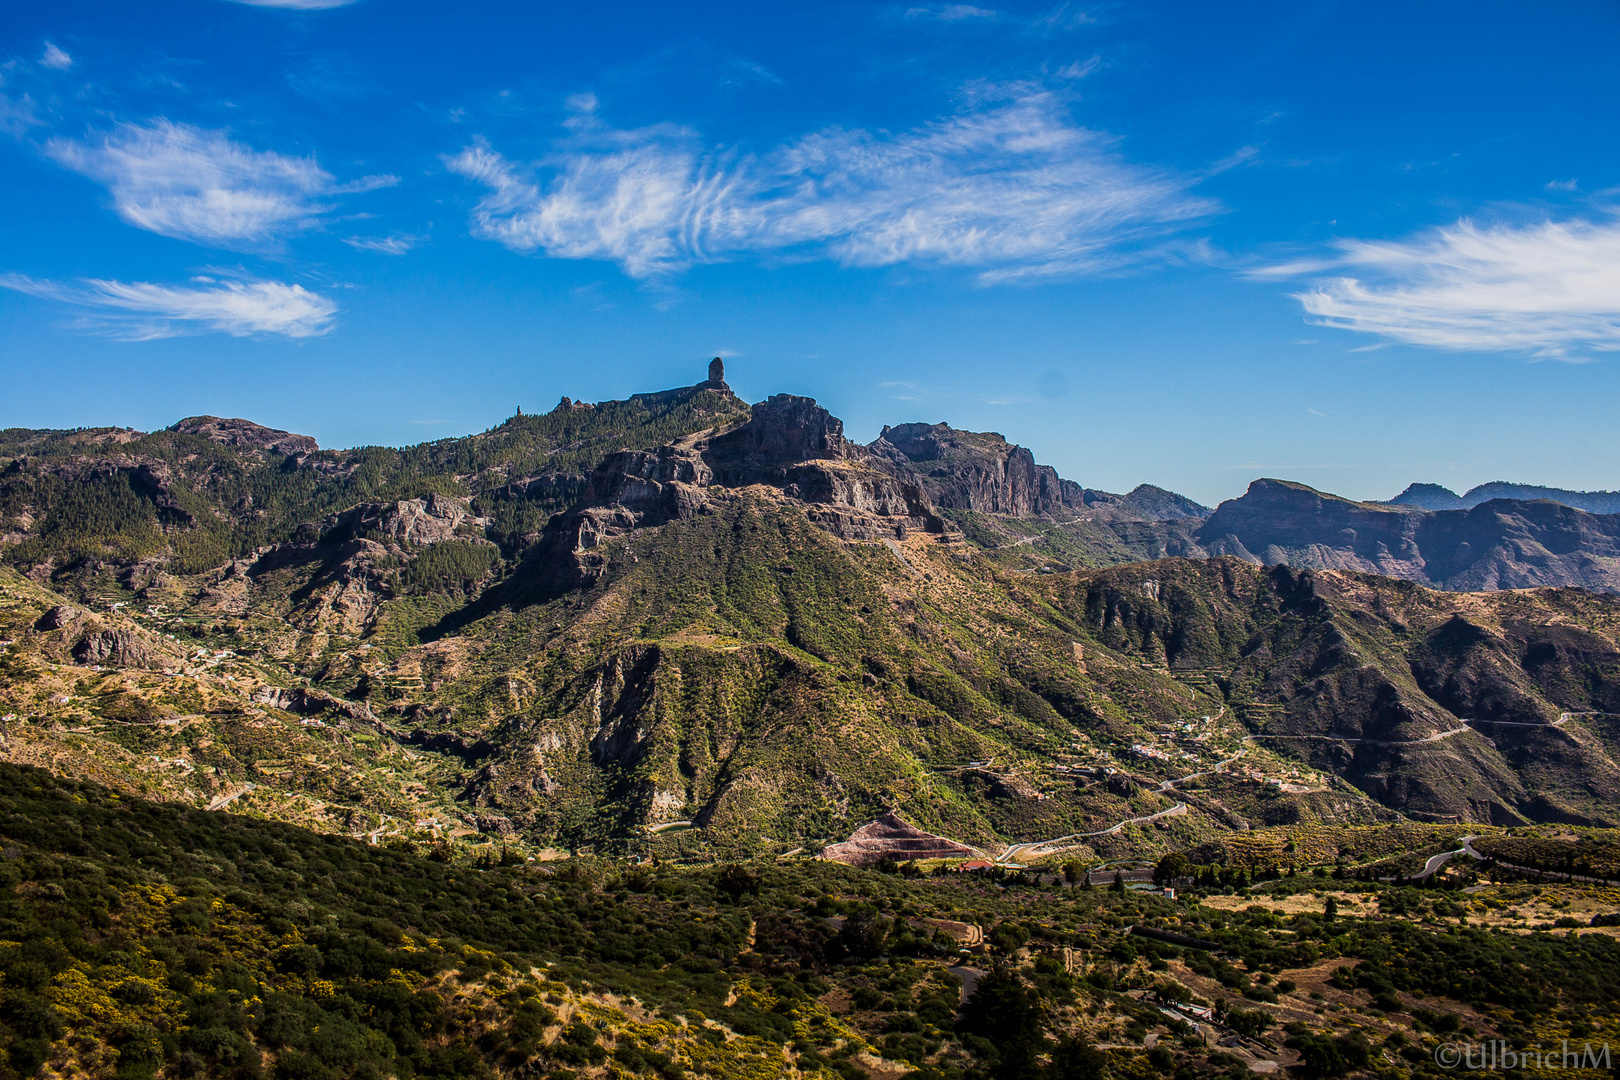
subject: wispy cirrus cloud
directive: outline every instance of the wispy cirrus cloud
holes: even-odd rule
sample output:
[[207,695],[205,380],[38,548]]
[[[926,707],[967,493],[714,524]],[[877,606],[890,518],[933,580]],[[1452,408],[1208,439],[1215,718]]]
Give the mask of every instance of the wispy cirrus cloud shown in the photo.
[[913,7],[906,10],[906,16],[913,19],[920,18],[951,22],[969,19],[996,18],[1000,13],[994,10],[960,3]]
[[423,241],[425,237],[409,234],[391,234],[383,237],[350,236],[343,239],[345,243],[357,249],[392,255],[402,255],[407,253]]
[[1377,335],[1389,341],[1450,350],[1520,353],[1540,358],[1578,360],[1590,352],[1620,352],[1620,214],[1601,219],[1483,227],[1466,220],[1414,238],[1395,241],[1341,240],[1333,257],[1278,266],[1255,272],[1258,277],[1289,277],[1341,271],[1339,275],[1317,279],[1308,291],[1295,294],[1313,324]]
[[340,184],[312,158],[293,157],[270,151],[259,151],[234,140],[224,132],[158,119],[139,124],[120,123],[109,133],[83,142],[57,137],[46,142],[45,153],[60,164],[106,185],[118,214],[128,223],[173,238],[222,246],[262,244],[287,233],[312,226],[329,208],[322,199],[398,183],[394,176],[369,177],[350,184]]
[[230,0],[233,2],[250,6],[279,9],[305,11],[333,9],[348,6],[360,0]]
[[771,254],[833,259],[852,267],[920,263],[977,269],[984,282],[1097,271],[1139,258],[1146,247],[1219,209],[1215,201],[1193,194],[1194,180],[1125,160],[1111,136],[1073,124],[1056,94],[1025,86],[978,94],[963,111],[903,133],[827,128],[755,157],[706,146],[695,132],[670,125],[626,132],[601,128],[587,115],[574,118],[574,133],[535,169],[520,165],[479,143],[448,160],[449,168],[489,189],[473,211],[473,232],[517,251],[616,261],[633,278],[672,273],[700,263]]
[[271,281],[239,282],[199,278],[184,286],[91,279],[68,285],[11,274],[0,275],[0,287],[66,304],[88,313],[81,321],[81,327],[125,340],[148,340],[217,331],[236,336],[276,335],[297,339],[324,335],[335,328],[336,304],[298,285]]

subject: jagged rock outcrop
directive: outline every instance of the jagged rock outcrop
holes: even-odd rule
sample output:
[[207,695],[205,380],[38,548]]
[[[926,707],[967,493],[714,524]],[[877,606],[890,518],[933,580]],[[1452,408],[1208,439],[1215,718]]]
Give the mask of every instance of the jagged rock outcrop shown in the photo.
[[233,566],[213,588],[224,588],[240,575],[243,594],[265,575],[304,564],[316,567],[304,585],[293,594],[295,621],[307,627],[358,633],[371,628],[386,601],[396,594],[389,577],[402,564],[409,566],[427,547],[455,539],[481,543],[486,520],[472,514],[466,499],[432,493],[424,498],[358,505],[318,521],[300,525],[291,542],[260,548],[243,574]]
[[748,423],[708,441],[702,455],[713,471],[714,482],[731,488],[763,483],[780,489],[785,496],[808,504],[811,519],[845,539],[874,539],[902,534],[907,528],[942,534],[947,529],[921,485],[881,467],[882,462],[866,449],[844,438],[842,422],[810,398],[779,394],[754,406]]
[[34,625],[34,630],[53,639],[54,651],[63,651],[76,663],[84,665],[103,665],[161,671],[174,670],[182,666],[184,653],[181,647],[161,636],[135,626],[104,618],[76,605],[60,604],[49,609]]
[[712,488],[736,489],[759,485],[778,490],[783,497],[803,503],[809,519],[841,538],[859,541],[902,537],[910,530],[941,534],[949,531],[922,486],[883,467],[882,461],[844,436],[842,422],[810,398],[778,394],[752,407],[749,421],[716,435],[690,437],[652,451],[624,451],[608,455],[593,472],[582,504],[551,520],[531,561],[536,578],[547,588],[566,590],[596,579],[606,564],[602,546],[635,528],[649,528],[692,517],[709,509]]
[[651,451],[624,451],[608,455],[592,473],[585,497],[592,502],[620,505],[640,515],[645,524],[652,525],[693,516],[707,503],[706,489],[714,479],[713,471],[698,451],[688,446],[670,445]]
[[268,427],[240,418],[222,418],[204,415],[184,419],[171,426],[169,430],[181,434],[198,435],[225,446],[258,448],[289,456],[314,452],[319,449],[315,438]]
[[1030,449],[1010,443],[997,432],[980,433],[959,431],[946,424],[909,423],[885,428],[869,448],[874,455],[904,466],[914,467],[934,503],[939,507],[1018,516],[1046,515],[1065,505],[1063,484],[1053,468],[1037,465]]
[[317,537],[327,543],[339,543],[359,537],[383,539],[402,545],[423,546],[451,539],[462,533],[479,535],[485,522],[471,513],[467,499],[430,493],[424,498],[378,503],[362,503],[322,521],[301,527],[298,538],[305,543]]
[[719,356],[713,358],[709,365],[706,386],[713,389],[721,389],[729,391],[729,387],[726,383],[724,377],[724,366],[723,359]]
[[779,475],[772,470],[811,460],[846,461],[863,455],[864,449],[844,438],[842,422],[816,403],[815,399],[781,393],[753,406],[749,421],[708,441],[703,454],[713,467],[718,482],[732,487],[752,482],[767,482]]

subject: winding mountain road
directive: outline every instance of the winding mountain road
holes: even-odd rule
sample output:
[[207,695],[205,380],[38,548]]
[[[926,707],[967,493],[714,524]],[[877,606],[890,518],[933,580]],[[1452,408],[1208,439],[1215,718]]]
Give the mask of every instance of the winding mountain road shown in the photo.
[[[1073,834],[1044,841],[1013,845],[994,861],[998,865],[1007,865],[1023,854],[1034,852],[1039,858],[1065,849],[1054,845],[1080,846],[1078,843],[1068,843],[1094,837],[1115,834],[1127,825],[1145,823],[1186,813],[1188,808],[1186,803],[1179,802],[1170,808],[1153,814],[1125,819],[1108,828],[1091,832]],[[1161,781],[1158,789],[1160,793],[1173,792],[1176,785],[1219,771],[1244,755],[1246,751],[1241,749],[1231,757],[1218,762],[1206,769],[1177,778]],[[1218,720],[1226,711],[1224,704],[1216,715],[1207,719],[1211,721]],[[1040,849],[1053,848],[1047,852]]]
[[1051,850],[1040,850],[1056,845],[1079,846],[1078,843],[1067,843],[1093,837],[1115,834],[1127,825],[1146,823],[1169,817],[1185,814],[1187,807],[1186,803],[1178,803],[1172,807],[1149,815],[1125,819],[1108,828],[1091,832],[1077,833],[1045,841],[1013,845],[994,861],[998,865],[1007,865],[1024,853],[1034,853],[1036,858],[1058,853],[1063,847],[1055,847]]
[[1412,740],[1384,740],[1326,735],[1305,734],[1297,735],[1273,734],[1258,734],[1243,737],[1245,742],[1262,739],[1318,740],[1389,747],[1421,745],[1435,743],[1462,733],[1473,730],[1465,726],[1433,734],[1424,738]]

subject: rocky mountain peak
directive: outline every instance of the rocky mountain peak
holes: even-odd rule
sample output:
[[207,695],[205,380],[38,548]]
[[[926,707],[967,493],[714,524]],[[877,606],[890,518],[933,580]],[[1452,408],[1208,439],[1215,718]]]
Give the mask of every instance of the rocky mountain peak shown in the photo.
[[716,389],[730,390],[729,386],[724,381],[724,363],[722,357],[716,356],[711,361],[708,368],[707,386]]
[[839,460],[862,456],[864,451],[844,438],[842,421],[823,408],[813,399],[794,395],[778,394],[752,406],[752,418],[740,427],[711,441],[708,453],[710,460],[729,466],[767,467],[814,460]]
[[1402,492],[1390,501],[1391,505],[1410,506],[1432,511],[1454,509],[1465,509],[1468,505],[1457,493],[1441,485],[1428,483],[1412,483]]
[[259,448],[290,456],[317,451],[318,445],[314,438],[267,427],[241,418],[225,418],[203,415],[183,419],[169,428],[173,432],[204,437],[225,446]]
[[943,423],[911,423],[884,427],[878,438],[868,448],[873,455],[920,476],[920,481],[938,507],[1015,515],[1047,514],[1067,504],[1064,483],[1053,468],[1037,465],[1031,450],[1008,442],[1000,433],[961,431]]

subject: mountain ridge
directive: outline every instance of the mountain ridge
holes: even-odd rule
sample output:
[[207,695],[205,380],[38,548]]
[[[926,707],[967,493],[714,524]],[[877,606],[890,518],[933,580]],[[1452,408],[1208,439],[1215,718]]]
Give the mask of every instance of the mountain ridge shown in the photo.
[[1264,479],[1253,482],[1243,497],[1223,502],[1194,535],[1208,553],[1232,555],[1262,564],[1362,570],[1458,591],[1573,585],[1620,592],[1620,515],[1596,515],[1546,500],[1525,501],[1494,499],[1469,509],[1428,511],[1415,507],[1348,500],[1293,482]]
[[1479,504],[1496,499],[1523,501],[1545,499],[1591,513],[1604,515],[1620,513],[1620,491],[1582,491],[1498,481],[1478,485],[1461,495],[1439,484],[1414,483],[1388,502],[1392,505],[1406,505],[1428,510],[1471,509]]
[[[401,450],[307,451],[280,432],[206,420],[166,433],[6,434],[21,453],[0,468],[0,506],[12,535],[0,581],[0,706],[13,711],[4,756],[189,805],[233,807],[348,835],[442,842],[481,835],[520,847],[681,858],[829,847],[890,810],[920,831],[992,852],[1069,846],[1085,856],[1193,845],[1259,824],[1440,820],[1611,824],[1620,784],[1610,712],[1620,712],[1620,599],[1572,588],[1517,589],[1506,568],[1562,585],[1604,580],[1611,521],[1549,503],[1496,502],[1445,513],[1344,500],[1297,483],[1263,480],[1206,516],[1170,517],[1119,505],[1176,498],[1154,489],[1092,502],[999,435],[919,424],[862,447],[813,399],[780,394],[748,406],[726,389],[722,373],[694,386],[512,419],[478,436]],[[1484,565],[1505,591],[1451,593]],[[1467,536],[1495,545],[1475,559],[1455,555]]]

